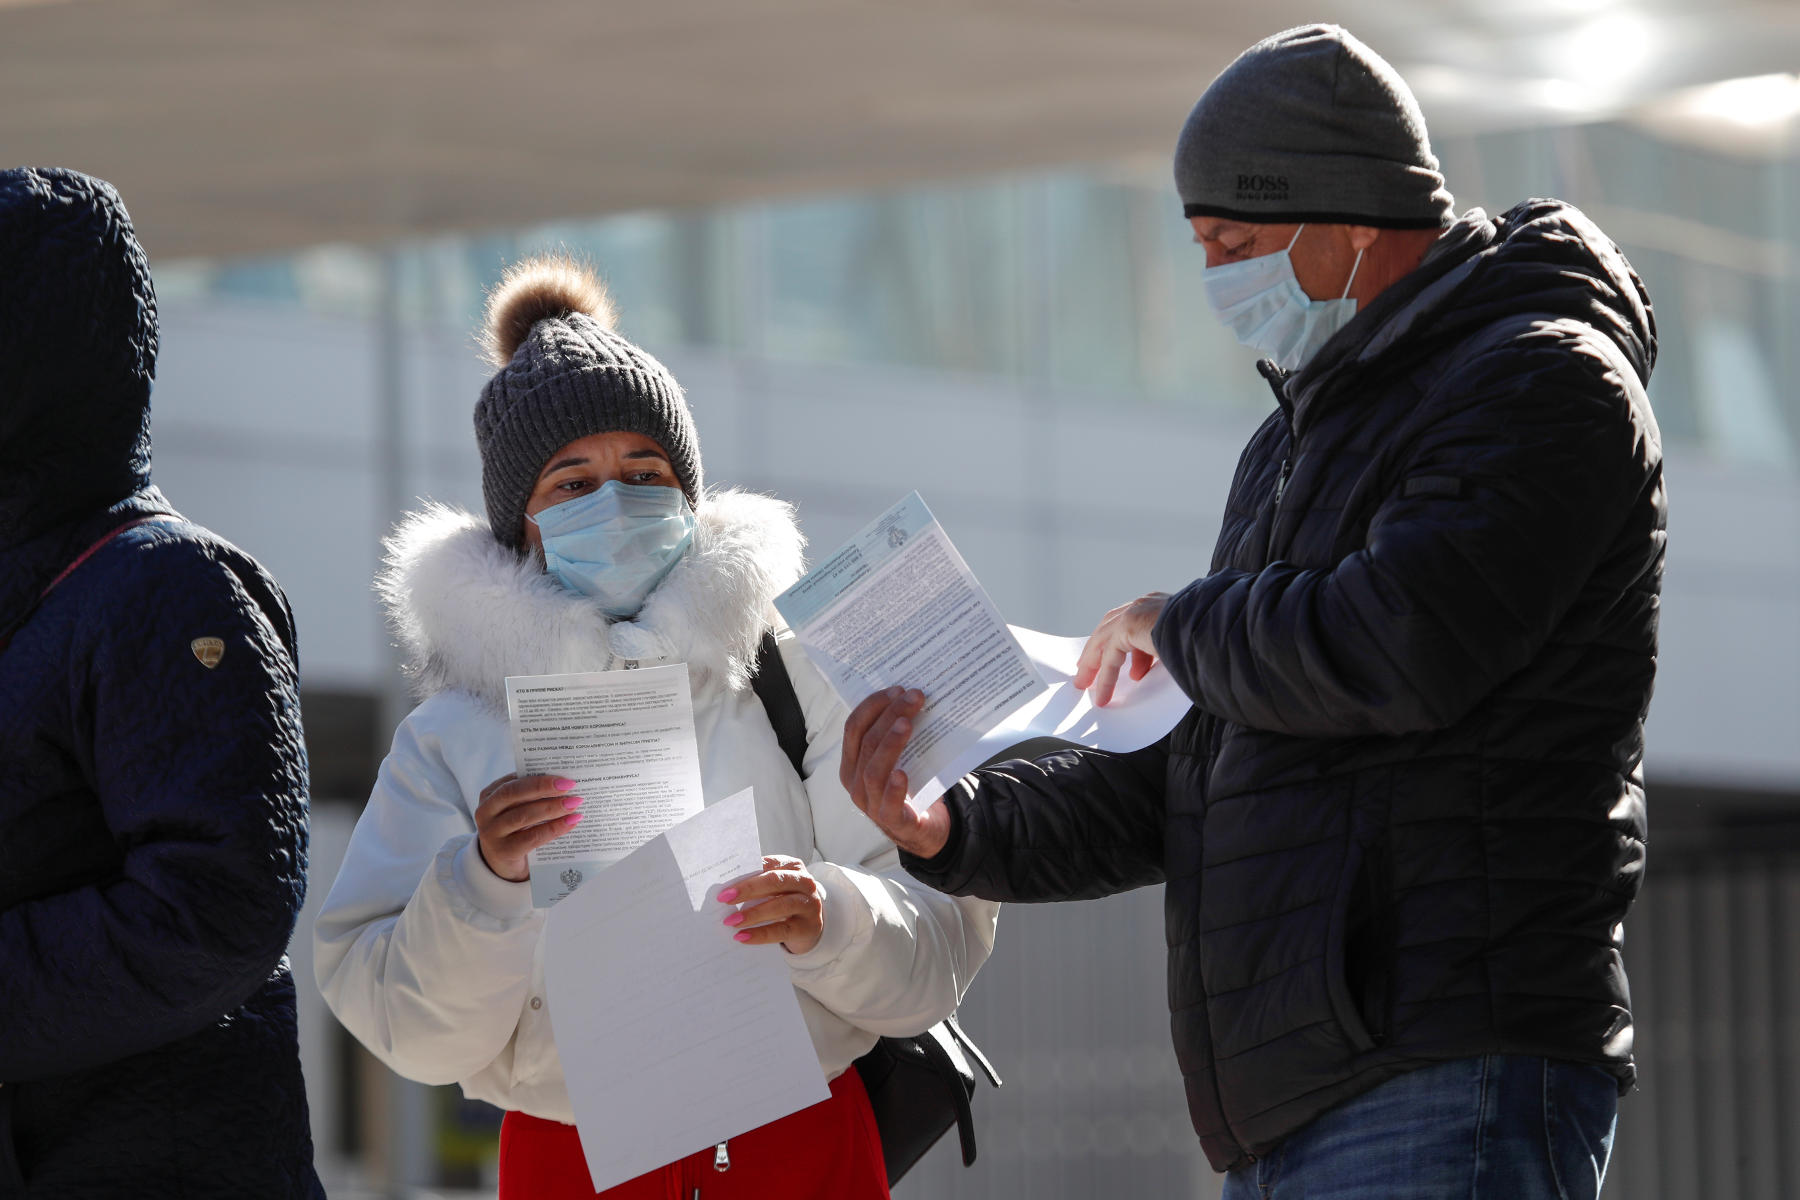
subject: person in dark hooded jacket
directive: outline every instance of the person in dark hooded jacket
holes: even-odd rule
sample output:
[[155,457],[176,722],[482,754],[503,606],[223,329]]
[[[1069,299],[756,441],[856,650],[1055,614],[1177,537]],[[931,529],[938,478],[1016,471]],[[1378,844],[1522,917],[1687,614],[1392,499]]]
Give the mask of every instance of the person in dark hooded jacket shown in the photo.
[[1389,65],[1339,27],[1312,25],[1252,46],[1211,84],[1189,117],[1176,154],[1176,180],[1207,264],[1203,282],[1216,315],[1261,353],[1277,406],[1241,456],[1209,573],[1173,595],[1154,594],[1110,612],[1090,640],[1077,681],[1106,703],[1122,670],[1137,678],[1160,661],[1195,704],[1170,736],[1133,755],[1071,750],[976,771],[922,815],[911,810],[895,763],[923,699],[917,692],[872,695],[847,723],[843,769],[854,799],[904,848],[908,870],[939,890],[1008,902],[1080,899],[1165,882],[1171,1024],[1195,1129],[1231,1200],[1595,1197],[1610,1154],[1618,1095],[1635,1080],[1622,928],[1644,866],[1643,724],[1652,690],[1666,517],[1659,434],[1645,394],[1656,338],[1646,291],[1617,248],[1577,209],[1549,199],[1455,217],[1413,97]]
[[150,481],[149,401],[158,341],[155,300],[144,254],[118,194],[109,184],[71,170],[0,170],[0,1197],[322,1197],[315,1173],[296,1038],[295,992],[284,954],[302,900],[306,860],[307,777],[297,696],[293,618],[278,586],[248,555],[179,516]]

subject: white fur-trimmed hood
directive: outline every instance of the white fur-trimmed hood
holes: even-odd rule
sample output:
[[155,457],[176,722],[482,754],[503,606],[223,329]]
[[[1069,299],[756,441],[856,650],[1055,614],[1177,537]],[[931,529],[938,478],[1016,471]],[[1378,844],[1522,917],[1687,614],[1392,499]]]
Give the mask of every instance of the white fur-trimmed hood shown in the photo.
[[414,691],[421,699],[447,689],[465,690],[500,708],[505,704],[504,677],[613,669],[617,658],[687,662],[696,692],[711,682],[736,690],[747,685],[762,631],[774,622],[770,601],[802,574],[804,541],[788,503],[755,493],[732,490],[707,493],[697,509],[694,543],[631,621],[611,621],[590,598],[568,590],[546,574],[533,556],[520,556],[497,542],[484,518],[436,503],[405,517],[386,541],[386,566],[375,581]]

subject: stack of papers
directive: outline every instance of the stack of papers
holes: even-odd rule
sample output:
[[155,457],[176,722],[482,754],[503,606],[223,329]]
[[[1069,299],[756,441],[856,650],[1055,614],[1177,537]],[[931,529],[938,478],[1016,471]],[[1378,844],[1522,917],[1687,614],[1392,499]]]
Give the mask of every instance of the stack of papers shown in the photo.
[[747,788],[655,838],[593,878],[552,910],[547,923],[546,980],[552,1027],[594,1188],[599,1192],[830,1097],[780,945],[741,945],[722,921],[731,909],[715,899],[723,887],[762,868],[753,795]]
[[506,678],[507,700],[518,774],[557,774],[575,780],[574,793],[586,800],[581,824],[528,855],[534,907],[548,907],[569,895],[588,878],[672,826],[702,811],[704,802],[687,666],[679,664],[636,670]]
[[847,705],[854,707],[870,694],[891,686],[918,688],[927,699],[898,768],[906,773],[915,806],[926,808],[963,774],[1021,741],[1046,736],[1113,752],[1139,749],[1169,732],[1187,711],[1190,703],[1159,663],[1141,682],[1122,679],[1110,705],[1098,709],[1071,682],[1086,638],[1060,638],[1008,625],[916,491],[878,518],[774,601],[806,652]]

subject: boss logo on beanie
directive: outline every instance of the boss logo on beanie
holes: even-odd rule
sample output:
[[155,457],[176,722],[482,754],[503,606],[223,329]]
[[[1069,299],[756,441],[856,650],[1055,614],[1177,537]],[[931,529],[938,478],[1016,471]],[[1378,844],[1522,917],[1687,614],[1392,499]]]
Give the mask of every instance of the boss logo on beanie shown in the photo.
[[1238,174],[1235,198],[1241,201],[1278,201],[1288,199],[1289,183],[1286,175],[1266,174]]

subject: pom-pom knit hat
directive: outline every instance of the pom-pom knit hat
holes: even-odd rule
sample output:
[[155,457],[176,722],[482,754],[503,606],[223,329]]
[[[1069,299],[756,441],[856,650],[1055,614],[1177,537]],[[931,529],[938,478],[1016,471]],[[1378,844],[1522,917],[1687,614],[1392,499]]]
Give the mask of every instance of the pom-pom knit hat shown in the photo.
[[556,450],[579,438],[605,432],[632,432],[652,438],[663,448],[690,506],[698,507],[703,480],[697,434],[680,386],[661,363],[615,331],[616,311],[593,270],[562,256],[540,256],[513,266],[489,298],[484,335],[487,352],[498,371],[484,387],[474,410],[475,434],[482,462],[483,497],[491,530],[498,541],[517,550],[524,545],[523,512],[542,469]]

